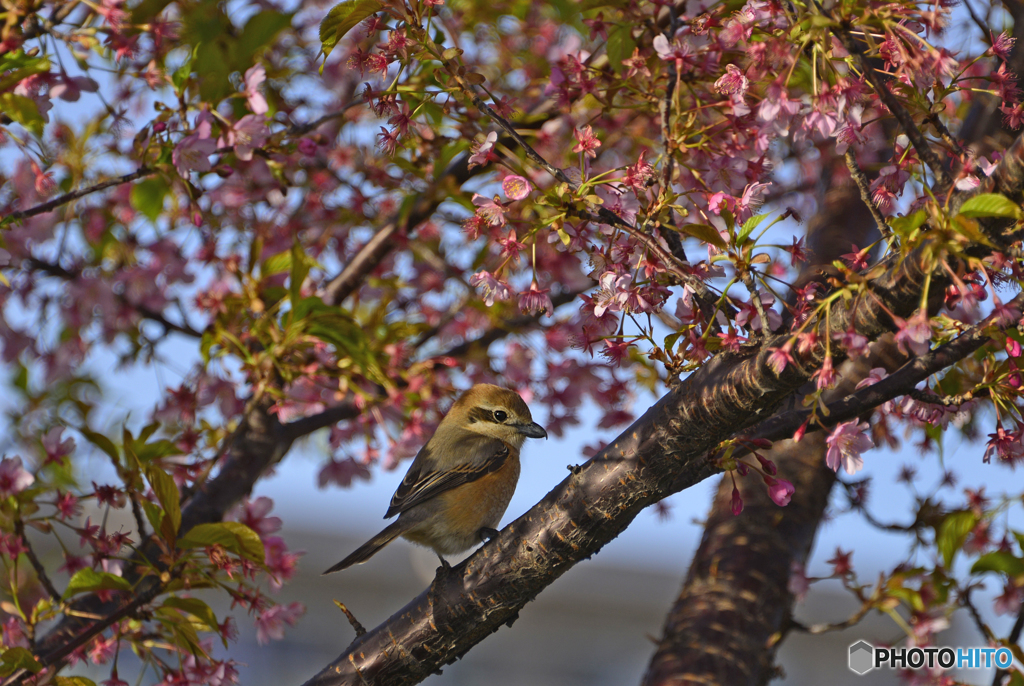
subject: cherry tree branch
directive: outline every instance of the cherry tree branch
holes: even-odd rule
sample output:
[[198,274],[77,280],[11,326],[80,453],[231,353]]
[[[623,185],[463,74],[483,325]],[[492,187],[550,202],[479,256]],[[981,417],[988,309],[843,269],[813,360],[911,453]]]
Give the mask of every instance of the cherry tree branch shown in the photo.
[[921,131],[916,125],[911,115],[896,98],[874,68],[867,62],[861,46],[852,36],[848,28],[839,28],[836,32],[845,49],[857,60],[861,72],[871,85],[888,110],[893,114],[910,140],[920,159],[924,162],[935,177],[937,186],[944,189],[949,186],[949,177],[941,161]]
[[[962,360],[990,341],[989,329],[997,324],[997,317],[992,315],[963,333],[955,339],[907,362],[896,371],[876,383],[857,390],[841,400],[827,404],[828,416],[818,416],[806,431],[827,429],[862,416],[882,404],[898,397],[914,393],[917,385],[931,376]],[[811,410],[797,410],[780,414],[754,427],[751,436],[775,441],[790,438],[799,427],[812,416]],[[1019,311],[1024,305],[1024,293],[1015,298],[1006,305]],[[941,403],[943,399],[936,396],[933,402]]]
[[155,174],[158,170],[143,166],[128,174],[103,181],[93,185],[63,194],[51,200],[25,210],[15,211],[4,217],[3,221],[11,220],[18,221],[52,211],[59,207],[102,190],[134,181]]
[[844,156],[847,167],[854,182],[858,189],[861,200],[870,212],[881,235],[888,238],[891,234],[891,230],[871,196],[869,183],[866,176],[859,166],[853,150],[848,148]]
[[[127,307],[134,310],[144,318],[159,324],[167,331],[173,331],[197,339],[201,339],[203,334],[194,328],[186,321],[180,324],[168,320],[163,313],[138,303],[133,303],[122,293],[114,293],[119,301]],[[52,276],[58,277],[68,281],[72,281],[80,276],[78,272],[67,269],[58,264],[32,257],[23,260],[22,265],[29,271],[40,271]]]
[[[717,472],[708,454],[722,441],[754,425],[811,378],[827,353],[823,342],[797,357],[779,373],[768,364],[771,349],[783,346],[788,336],[776,336],[758,351],[718,356],[678,384],[600,453],[577,468],[545,498],[460,565],[435,579],[431,587],[378,627],[353,642],[346,651],[306,683],[310,686],[375,683],[414,684],[457,658],[503,625],[513,622],[524,605],[576,563],[592,555],[621,532],[644,508]],[[928,273],[927,242],[871,281],[876,296],[847,304],[841,299],[834,303],[822,322],[822,342],[851,329],[871,339],[895,328],[890,315],[907,318],[918,307],[925,282],[930,279],[933,288],[945,283],[942,273]],[[1003,158],[996,173],[982,184],[983,192],[1001,192],[1019,200],[1024,183],[1024,144],[1019,139]],[[1005,223],[984,225],[991,234],[1005,229]]]

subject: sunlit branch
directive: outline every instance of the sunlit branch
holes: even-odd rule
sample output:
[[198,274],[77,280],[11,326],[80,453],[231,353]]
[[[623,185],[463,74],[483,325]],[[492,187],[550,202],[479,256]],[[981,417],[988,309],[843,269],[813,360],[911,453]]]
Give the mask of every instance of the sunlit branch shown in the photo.
[[937,186],[948,191],[949,177],[941,161],[909,113],[892,93],[873,67],[866,60],[860,45],[854,40],[848,29],[839,28],[836,32],[847,51],[856,58],[861,72],[869,82],[888,110],[895,116],[923,163],[927,165],[937,181]]
[[91,186],[66,193],[46,202],[27,209],[13,212],[1,219],[17,221],[49,212],[64,205],[97,192],[137,180],[155,174],[158,170],[143,166],[131,173],[104,181]]
[[[898,397],[914,393],[917,385],[932,375],[962,360],[990,341],[987,330],[997,322],[994,314],[967,330],[955,339],[909,361],[897,370],[877,383],[861,388],[842,400],[829,404],[827,416],[818,415],[806,431],[826,429],[861,416],[882,404]],[[750,435],[774,441],[791,438],[796,430],[813,415],[811,410],[798,410],[780,414],[754,427]],[[1019,295],[1007,305],[1017,309],[1024,307],[1024,295]],[[942,404],[942,399],[935,395],[935,400],[926,401]]]
[[[589,557],[624,530],[643,509],[718,472],[711,457],[720,443],[755,425],[756,418],[770,413],[807,382],[821,365],[826,353],[824,341],[851,329],[872,339],[894,328],[892,316],[907,317],[919,307],[924,284],[929,278],[933,289],[945,283],[942,273],[928,274],[927,243],[873,279],[877,297],[857,300],[848,308],[841,299],[831,305],[821,343],[801,353],[779,373],[769,364],[770,350],[788,341],[788,335],[775,336],[753,355],[719,355],[681,382],[592,459],[572,469],[569,477],[468,559],[434,581],[433,585],[383,624],[355,641],[336,659],[307,682],[307,686],[329,686],[364,683],[414,684],[459,657],[502,625],[515,621],[521,608],[577,562]],[[867,400],[875,406],[904,392],[934,372],[957,361],[988,339],[979,326],[874,385],[858,391],[844,409],[841,402],[836,411],[865,412]],[[1024,145],[1018,139],[983,187],[1019,199],[1024,182]],[[1007,222],[985,225],[986,234],[1005,230]],[[833,357],[844,357],[833,345]],[[401,656],[416,653],[415,662]],[[791,430],[778,437],[789,438]]]

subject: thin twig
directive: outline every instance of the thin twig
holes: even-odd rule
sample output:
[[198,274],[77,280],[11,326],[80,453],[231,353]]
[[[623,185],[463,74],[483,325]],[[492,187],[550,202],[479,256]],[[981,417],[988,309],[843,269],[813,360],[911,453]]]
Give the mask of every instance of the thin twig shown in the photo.
[[49,578],[45,569],[38,558],[29,540],[25,534],[23,521],[20,518],[15,521],[15,533],[21,540],[25,548],[25,554],[36,573],[39,580],[51,598],[59,605],[62,601],[61,595],[56,589],[52,582]]
[[[202,338],[203,333],[191,327],[188,323],[178,324],[169,320],[160,312],[141,304],[131,302],[123,293],[116,294],[116,296],[121,303],[134,310],[145,319],[150,320],[163,326],[165,330],[172,331],[198,339]],[[76,279],[80,276],[79,272],[67,269],[58,264],[32,257],[22,261],[22,267],[31,271],[40,271],[52,276],[58,277],[69,281]]]
[[155,174],[157,170],[144,166],[131,173],[101,182],[91,186],[66,193],[54,199],[25,210],[12,212],[3,219],[17,221],[48,212],[83,197],[102,190],[127,183]]
[[[922,381],[968,356],[990,340],[985,331],[997,321],[997,315],[991,315],[980,323],[968,329],[957,338],[909,361],[897,370],[877,383],[860,389],[840,400],[829,404],[827,417],[818,416],[813,424],[807,428],[808,432],[827,429],[860,416],[887,401],[909,393]],[[812,410],[795,410],[777,415],[753,427],[748,435],[774,440],[784,440],[790,438],[798,428],[811,418]],[[1024,293],[1013,299],[1007,306],[1018,308],[1024,305]],[[737,450],[736,457],[743,456]]]
[[984,388],[983,389],[973,390],[961,394],[950,396],[940,396],[925,390],[913,389],[906,394],[914,399],[925,403],[947,407],[958,407],[977,398],[988,397],[990,394],[990,389]]
[[879,76],[875,69],[868,64],[859,44],[852,37],[848,29],[841,28],[837,32],[845,49],[856,58],[863,74],[887,108],[899,122],[921,160],[925,163],[935,177],[938,187],[949,187],[949,177],[940,160],[921,131],[916,125],[911,115],[896,98]]
[[322,428],[328,427],[338,422],[354,418],[360,415],[362,411],[355,403],[347,402],[330,407],[319,413],[301,418],[284,425],[283,430],[291,440],[296,440]]
[[335,599],[334,602],[345,615],[356,633],[357,638],[367,633],[366,629],[354,616],[344,603]]
[[767,315],[752,276],[750,270],[744,270],[742,274],[742,280],[750,295],[752,304],[761,322],[761,337],[764,338],[768,336],[770,329]]
[[867,206],[881,234],[886,239],[893,233],[871,196],[869,183],[864,173],[859,166],[852,150],[848,148],[844,156],[851,177],[858,188],[862,202]]

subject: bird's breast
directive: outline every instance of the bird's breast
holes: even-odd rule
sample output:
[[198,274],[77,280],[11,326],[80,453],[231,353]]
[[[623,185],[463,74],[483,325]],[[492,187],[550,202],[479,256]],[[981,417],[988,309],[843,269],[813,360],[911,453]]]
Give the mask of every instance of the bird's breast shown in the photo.
[[476,540],[478,531],[484,527],[496,529],[514,493],[520,473],[520,462],[517,454],[512,453],[501,468],[476,480],[461,486],[440,496],[445,502],[448,520],[456,536],[463,536]]

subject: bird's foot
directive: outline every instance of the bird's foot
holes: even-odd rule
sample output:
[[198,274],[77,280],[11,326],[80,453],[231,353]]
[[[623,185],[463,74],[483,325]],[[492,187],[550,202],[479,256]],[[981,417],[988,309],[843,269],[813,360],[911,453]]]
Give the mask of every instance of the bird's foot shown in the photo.
[[495,529],[487,527],[482,527],[478,532],[478,536],[483,543],[486,543],[495,538],[499,535],[499,531]]
[[435,552],[442,566],[438,569],[438,575],[443,576],[447,576],[451,572],[452,568],[449,562],[438,553]]

